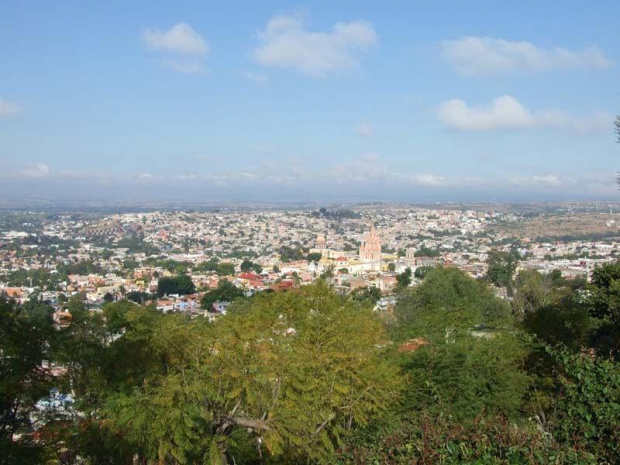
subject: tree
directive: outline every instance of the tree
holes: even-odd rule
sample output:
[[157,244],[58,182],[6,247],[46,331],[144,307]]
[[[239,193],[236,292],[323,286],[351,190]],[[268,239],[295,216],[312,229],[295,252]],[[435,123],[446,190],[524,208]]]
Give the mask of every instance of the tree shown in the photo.
[[421,248],[414,253],[415,257],[439,257],[441,256],[441,252],[439,250],[435,249],[430,249],[426,246],[422,246]]
[[523,323],[525,329],[536,336],[546,344],[551,346],[562,345],[576,352],[588,344],[593,328],[593,322],[588,313],[587,307],[578,301],[575,296],[568,296],[560,300],[535,307],[525,313]]
[[508,296],[512,298],[512,283],[513,275],[516,269],[519,258],[519,254],[516,250],[512,250],[509,252],[498,251],[494,250],[494,251],[489,252],[487,262],[488,267],[487,272],[487,280],[498,287],[506,287],[507,289]]
[[542,307],[554,304],[564,297],[570,295],[570,288],[564,279],[563,279],[559,270],[555,270],[545,275],[535,270],[526,270],[519,272],[515,280],[515,288],[514,297],[512,304],[516,316],[522,317],[528,313],[533,312]]
[[587,299],[586,301],[590,314],[597,322],[598,327],[594,336],[596,343],[596,347],[604,350],[613,352],[616,357],[620,358],[620,262],[615,262],[602,265],[594,270],[592,274],[591,285],[588,289]]
[[148,378],[134,389],[110,398],[106,412],[109,424],[113,431],[123,432],[129,441],[135,444],[148,461],[191,463],[202,461],[220,463],[233,460],[237,463],[258,462],[266,454],[283,463],[321,462],[334,453],[336,438],[348,435],[354,426],[368,424],[385,412],[399,392],[400,384],[395,366],[381,356],[381,344],[386,339],[381,323],[369,309],[360,308],[353,301],[344,301],[326,286],[318,284],[294,292],[262,295],[253,299],[242,314],[230,314],[216,321],[212,327],[197,320],[188,324],[178,320],[163,339],[177,355],[167,374]]
[[235,274],[235,268],[233,264],[231,263],[219,263],[217,269],[217,274],[220,276],[230,276]]
[[163,277],[158,280],[158,284],[157,293],[158,297],[175,294],[184,295],[195,293],[195,286],[191,279],[188,275],[179,275],[174,277]]
[[240,266],[240,268],[242,272],[246,272],[253,271],[257,273],[261,273],[263,268],[259,265],[245,258]]
[[435,268],[427,273],[425,280],[409,293],[405,294],[399,299],[396,310],[403,337],[414,337],[423,336],[429,340],[446,340],[446,334],[450,333],[452,339],[456,339],[459,334],[469,333],[473,327],[481,325],[497,328],[512,324],[510,305],[496,296],[486,283],[475,280],[459,269],[453,268]]
[[210,310],[215,302],[223,301],[232,302],[237,299],[244,297],[244,293],[229,281],[225,279],[221,279],[218,284],[218,287],[207,292],[206,292],[201,301],[201,306],[203,309]]
[[144,292],[137,291],[133,291],[126,294],[125,299],[131,301],[135,303],[142,304],[143,304],[148,300],[151,298],[151,294]]
[[35,405],[38,400],[46,395],[52,386],[47,372],[41,368],[41,363],[46,357],[46,348],[53,333],[51,319],[36,311],[28,315],[14,302],[9,302],[0,296],[0,463],[39,463],[40,445],[31,440],[28,434],[31,428],[31,414],[36,411]]
[[555,427],[553,433],[558,440],[586,451],[596,458],[596,463],[616,463],[620,453],[620,407],[620,365],[613,360],[587,353],[571,354],[565,351],[549,349],[551,356],[555,358],[562,376],[560,378],[560,389],[554,394],[559,398],[555,407]]
[[443,413],[454,416],[457,420],[470,421],[481,415],[499,415],[512,419],[516,419],[530,383],[530,377],[522,368],[523,362],[528,353],[526,344],[516,336],[508,333],[497,333],[491,338],[478,338],[464,332],[453,342],[439,341],[423,346],[415,352],[401,354],[401,366],[411,380],[406,391],[404,407],[408,412],[426,410],[439,416]]
[[321,260],[322,256],[322,254],[317,252],[313,253],[309,253],[306,258],[307,261],[310,262],[318,262]]
[[412,271],[410,267],[407,267],[404,272],[399,274],[396,276],[397,284],[397,289],[402,290],[406,288],[411,285],[412,279]]
[[368,303],[372,308],[381,298],[381,290],[373,285],[368,287],[361,287],[354,289],[351,293],[351,297],[356,301],[362,303]]
[[424,279],[424,278],[429,271],[433,269],[433,267],[427,266],[419,266],[421,267],[417,267],[414,273],[414,277],[417,279]]
[[396,306],[397,328],[394,334],[398,341],[409,341],[413,338],[422,342],[417,350],[403,352],[400,357],[401,365],[412,381],[408,387],[406,397],[406,408],[412,410],[429,409],[437,414],[443,412],[461,419],[472,419],[486,412],[515,417],[529,385],[529,376],[520,368],[527,353],[525,344],[511,332],[511,312],[508,304],[495,296],[487,284],[476,280],[456,268],[436,268],[428,272],[424,281],[410,292],[401,296]]
[[393,273],[394,272],[395,272],[396,267],[395,263],[392,262],[388,264],[388,271]]

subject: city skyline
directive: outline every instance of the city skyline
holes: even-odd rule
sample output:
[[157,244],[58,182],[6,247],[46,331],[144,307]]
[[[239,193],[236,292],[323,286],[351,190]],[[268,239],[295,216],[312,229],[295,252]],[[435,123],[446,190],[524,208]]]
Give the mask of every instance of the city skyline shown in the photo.
[[131,5],[66,2],[51,9],[41,2],[22,2],[4,6],[0,18],[0,48],[4,66],[0,78],[0,199],[46,198],[51,200],[168,201],[504,201],[616,199],[617,146],[612,121],[619,110],[616,21],[619,6],[610,0],[587,6],[580,2],[527,2],[501,6],[489,1],[470,2],[466,5],[398,2],[380,7],[352,2],[291,4],[275,1],[256,4],[246,2]]

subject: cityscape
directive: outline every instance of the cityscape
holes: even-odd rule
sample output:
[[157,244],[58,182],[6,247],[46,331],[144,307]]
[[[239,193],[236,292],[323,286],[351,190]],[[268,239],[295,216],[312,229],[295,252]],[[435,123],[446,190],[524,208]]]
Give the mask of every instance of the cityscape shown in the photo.
[[0,2],[0,465],[620,465],[620,4],[619,0],[424,1],[365,2],[151,0],[147,2],[22,0]]
[[[83,293],[89,305],[100,309],[105,302],[119,300],[128,295],[140,296],[136,302],[155,304],[158,310],[217,316],[218,301],[209,309],[200,305],[205,292],[217,288],[221,281],[228,281],[248,297],[263,291],[277,291],[304,286],[326,277],[337,292],[348,294],[360,288],[377,288],[383,297],[376,302],[376,310],[391,311],[398,275],[411,270],[412,278],[408,285],[416,285],[430,267],[456,267],[476,279],[487,277],[489,253],[516,251],[520,258],[514,271],[535,270],[547,275],[556,270],[566,279],[588,280],[594,267],[617,260],[620,252],[620,204],[562,205],[531,211],[481,209],[469,210],[394,205],[356,206],[335,209],[238,211],[224,208],[213,211],[159,211],[142,213],[94,214],[58,213],[4,213],[1,233],[0,291],[23,304],[34,297],[57,305],[77,293]],[[179,274],[190,276],[195,292],[188,294],[158,295],[158,279]],[[537,219],[564,221],[564,229],[575,223],[583,227],[572,235],[569,228],[554,236],[535,236],[536,232],[516,227],[527,222],[533,225]],[[506,299],[506,286],[497,285],[494,292]],[[584,226],[583,214],[593,220]]]

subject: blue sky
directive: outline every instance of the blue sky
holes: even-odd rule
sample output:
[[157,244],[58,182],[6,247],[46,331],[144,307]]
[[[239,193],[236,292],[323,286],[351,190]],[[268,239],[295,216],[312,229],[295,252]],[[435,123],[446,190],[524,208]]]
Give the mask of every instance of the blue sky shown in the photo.
[[620,110],[619,1],[471,1],[305,2],[251,1],[137,2],[23,1],[0,3],[0,198],[33,196],[63,199],[101,199],[345,201],[368,200],[504,200],[617,198],[614,178],[620,164],[620,145],[616,144],[611,121]]

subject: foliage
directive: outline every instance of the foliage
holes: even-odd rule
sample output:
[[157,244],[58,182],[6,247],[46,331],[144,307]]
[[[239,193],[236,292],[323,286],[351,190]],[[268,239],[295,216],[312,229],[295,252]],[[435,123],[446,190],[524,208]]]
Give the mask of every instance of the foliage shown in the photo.
[[280,256],[280,260],[283,262],[287,262],[294,261],[303,260],[304,256],[302,250],[298,248],[293,248],[286,246],[282,246],[278,252]]
[[561,387],[556,408],[556,416],[554,428],[554,435],[558,440],[584,450],[596,456],[601,462],[616,463],[620,453],[620,366],[612,360],[596,356],[591,351],[580,354],[571,354],[565,351],[548,349],[559,364]]
[[405,409],[411,411],[427,410],[436,414],[448,413],[458,421],[471,420],[484,414],[499,415],[512,419],[517,417],[521,404],[529,386],[529,377],[522,368],[523,361],[527,353],[526,345],[517,337],[504,333],[488,338],[463,335],[453,342],[440,342],[426,345],[413,352],[404,353],[400,357],[401,365],[411,380],[418,380],[408,384],[406,392]]
[[596,342],[596,347],[603,351],[612,352],[616,357],[620,358],[620,262],[605,264],[595,269],[592,274],[591,286],[588,289],[587,298],[586,302],[592,317],[597,320],[598,327],[594,335]]
[[[523,323],[524,328],[529,332],[536,335],[543,342],[552,346],[563,345],[574,351],[578,351],[588,343],[593,329],[593,322],[589,316],[587,308],[581,304],[573,297],[570,296],[552,304],[543,304],[526,313]],[[546,302],[548,298],[541,299]]]
[[407,267],[404,272],[399,274],[396,276],[397,284],[397,289],[402,290],[406,288],[411,285],[412,279],[412,272],[411,268]]
[[499,287],[506,287],[508,291],[508,295],[512,297],[512,283],[513,275],[516,269],[518,261],[520,257],[517,251],[513,249],[509,252],[506,252],[494,250],[489,252],[487,262],[488,267],[486,277],[489,282]]
[[244,259],[240,266],[241,271],[244,272],[254,271],[256,273],[261,273],[263,268],[259,265],[247,259]]
[[35,463],[40,452],[40,446],[29,437],[31,427],[30,414],[35,411],[36,402],[48,392],[51,386],[51,380],[48,373],[40,365],[46,357],[45,352],[52,336],[51,319],[35,312],[27,312],[12,302],[0,298],[0,463]]
[[424,279],[424,278],[429,271],[433,269],[433,267],[427,266],[419,266],[421,267],[417,267],[414,273],[414,277],[417,279]]
[[[176,354],[175,361],[165,376],[152,377],[129,394],[114,396],[106,408],[113,430],[123,431],[131,441],[139,446],[148,459],[184,463],[225,460],[241,452],[234,444],[243,439],[257,445],[254,454],[266,454],[287,461],[318,460],[333,453],[337,442],[356,425],[367,425],[374,417],[386,411],[400,389],[395,367],[382,358],[378,346],[385,336],[380,323],[370,311],[359,308],[351,302],[344,302],[324,285],[306,287],[300,292],[264,295],[254,298],[244,313],[223,316],[213,327],[198,322],[191,324],[176,323],[166,339],[178,342],[169,347]],[[236,461],[247,461],[247,457],[236,457]]]
[[235,268],[233,264],[231,263],[219,263],[216,271],[219,276],[230,276],[235,274]]
[[207,292],[206,292],[201,301],[201,307],[208,310],[212,308],[213,304],[220,301],[232,302],[237,299],[244,297],[244,293],[229,281],[225,279],[221,279],[218,284],[218,287]]
[[103,274],[103,270],[101,267],[90,260],[81,260],[81,261],[74,263],[73,262],[66,264],[59,265],[57,268],[58,271],[61,276],[76,275]]
[[431,249],[423,245],[420,249],[415,252],[414,256],[417,257],[430,257],[432,258],[441,256],[441,252],[437,249]]
[[217,272],[218,268],[218,260],[215,258],[210,259],[210,260],[200,263],[194,267],[194,271],[197,272],[206,272],[208,271],[213,272]]
[[322,256],[322,254],[317,252],[313,252],[315,253],[310,253],[306,256],[306,260],[309,262],[318,262],[321,260]]
[[195,286],[188,275],[179,275],[174,277],[163,277],[158,280],[157,295],[158,297],[175,294],[184,295],[195,293]]
[[521,316],[533,312],[538,308],[553,304],[570,293],[570,289],[565,281],[558,272],[552,272],[545,275],[535,270],[520,271],[515,280],[515,291],[512,303],[515,314]]
[[354,289],[351,293],[351,297],[356,301],[360,303],[367,303],[373,307],[378,302],[381,297],[381,293],[380,289],[374,286],[367,287],[361,287]]
[[511,313],[509,305],[496,297],[484,282],[477,281],[456,268],[436,268],[428,272],[424,281],[417,287],[400,298],[396,310],[401,334],[405,337],[423,336],[434,341],[445,340],[447,330],[456,337],[457,333],[469,332],[474,326],[481,325],[500,327],[511,322]]
[[60,279],[57,273],[53,273],[43,268],[26,270],[22,268],[11,272],[8,276],[8,285],[17,287],[26,286],[38,287],[45,289],[53,290],[57,289]]
[[517,425],[501,416],[483,416],[475,418],[471,423],[465,424],[456,421],[448,415],[434,415],[424,412],[419,415],[412,416],[378,431],[374,429],[359,430],[353,438],[339,452],[339,464],[385,464],[389,465],[406,464],[435,465],[478,464],[516,465],[531,464],[593,464],[598,463],[591,455],[560,444],[530,423]]

